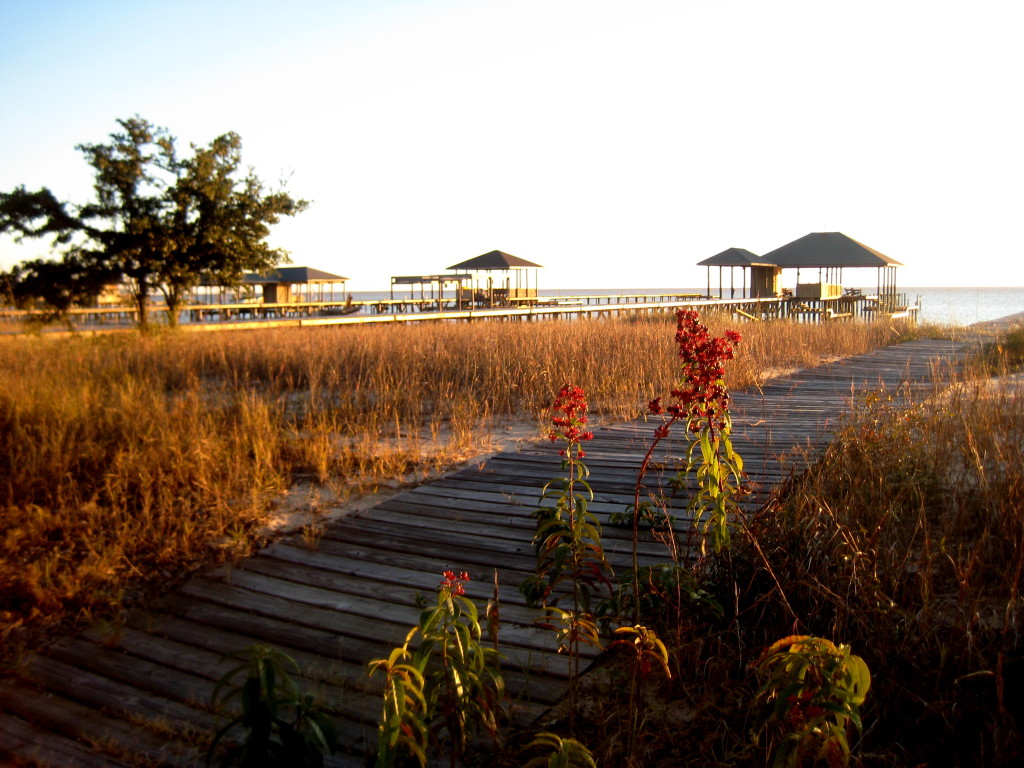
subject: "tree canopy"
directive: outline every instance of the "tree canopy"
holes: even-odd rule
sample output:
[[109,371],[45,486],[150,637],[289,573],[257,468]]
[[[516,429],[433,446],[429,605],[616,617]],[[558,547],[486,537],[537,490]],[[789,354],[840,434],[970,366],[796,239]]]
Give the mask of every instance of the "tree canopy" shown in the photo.
[[[23,302],[33,298],[52,304],[54,299],[68,303],[99,294],[104,282],[123,280],[138,311],[140,325],[146,327],[149,292],[160,289],[167,304],[169,323],[174,324],[187,292],[204,281],[225,285],[239,284],[245,271],[262,272],[288,261],[288,253],[265,243],[272,225],[307,208],[308,201],[292,198],[283,187],[269,191],[251,169],[242,169],[240,136],[230,131],[203,147],[192,145],[189,157],[179,157],[174,136],[138,116],[117,121],[121,128],[104,144],[84,144],[77,146],[94,170],[94,199],[81,205],[59,201],[47,187],[33,192],[21,186],[0,195],[0,233],[13,233],[16,239],[49,237],[61,260],[51,267],[44,261],[26,262],[4,276],[10,293]],[[41,285],[55,278],[62,290],[41,291]]]

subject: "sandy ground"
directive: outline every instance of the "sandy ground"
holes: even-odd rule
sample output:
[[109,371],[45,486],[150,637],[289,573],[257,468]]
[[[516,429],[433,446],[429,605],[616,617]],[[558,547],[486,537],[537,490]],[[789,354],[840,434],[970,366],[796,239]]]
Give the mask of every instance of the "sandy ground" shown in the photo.
[[336,494],[328,488],[311,482],[299,483],[291,487],[275,505],[262,533],[272,537],[313,530],[333,519],[363,512],[416,486],[436,480],[472,465],[483,466],[493,455],[505,451],[518,451],[523,444],[541,440],[536,422],[523,420],[496,428],[491,432],[487,448],[478,454],[470,455],[440,471],[411,473],[404,478],[389,481],[385,487],[373,493],[353,495],[340,502]]

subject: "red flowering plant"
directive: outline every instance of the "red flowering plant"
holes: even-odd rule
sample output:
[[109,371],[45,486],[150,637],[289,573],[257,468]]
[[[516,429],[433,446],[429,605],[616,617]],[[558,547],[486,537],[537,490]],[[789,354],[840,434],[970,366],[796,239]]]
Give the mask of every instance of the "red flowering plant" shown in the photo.
[[633,569],[623,583],[632,592],[635,623],[640,621],[642,585],[637,553],[640,523],[643,519],[651,522],[656,536],[666,543],[677,562],[673,569],[679,571],[679,554],[669,515],[662,508],[659,516],[657,507],[664,507],[664,499],[642,500],[646,479],[657,446],[668,437],[675,422],[685,421],[690,442],[686,467],[672,482],[678,487],[682,486],[688,473],[696,471],[698,486],[688,505],[695,525],[704,520],[704,534],[710,532],[715,552],[730,546],[729,517],[736,505],[742,471],[742,458],[732,449],[729,394],[724,381],[724,362],[733,359],[734,347],[741,342],[740,333],[730,330],[722,337],[713,337],[694,309],[679,309],[677,313],[677,330],[675,338],[681,363],[681,378],[667,403],[660,397],[649,402],[648,413],[662,417],[641,463],[634,488],[634,502],[624,517],[633,526]]
[[[542,489],[541,506],[533,513],[538,522],[533,544],[537,555],[537,571],[522,582],[520,588],[530,605],[545,608],[546,617],[540,620],[540,625],[558,632],[560,649],[570,657],[570,701],[574,700],[576,679],[579,672],[579,643],[601,646],[591,605],[595,591],[604,588],[610,596],[612,572],[603,550],[600,522],[587,508],[594,495],[587,480],[589,471],[581,459],[585,457],[581,444],[594,438],[588,427],[586,395],[581,388],[567,384],[561,388],[555,400],[549,437],[553,442],[564,441],[560,454],[565,476],[553,479]],[[564,597],[571,599],[571,608],[559,608],[556,604]]]
[[677,332],[675,338],[679,348],[678,356],[682,362],[682,381],[679,387],[671,391],[671,397],[675,402],[669,405],[662,405],[662,397],[649,402],[649,412],[655,415],[668,414],[670,421],[685,419],[691,432],[697,434],[706,428],[712,437],[729,426],[728,411],[730,399],[724,380],[724,363],[734,358],[734,347],[740,343],[742,335],[732,330],[726,331],[724,337],[712,337],[707,326],[700,322],[699,313],[691,309],[682,309],[677,311]]
[[455,572],[447,570],[443,572],[443,580],[438,588],[447,591],[449,597],[454,596],[462,596],[465,594],[464,583],[470,580],[468,572],[461,572],[457,575]]
[[649,413],[666,417],[656,431],[656,441],[666,436],[674,422],[681,420],[686,422],[691,442],[685,471],[676,477],[675,484],[680,487],[689,473],[695,472],[698,490],[691,498],[689,509],[695,522],[704,521],[703,532],[710,533],[714,550],[718,552],[730,545],[729,517],[736,509],[737,498],[741,492],[742,458],[734,451],[731,440],[732,423],[729,411],[730,397],[724,381],[724,363],[733,359],[735,346],[741,342],[741,334],[732,330],[726,331],[724,337],[712,337],[695,310],[683,309],[678,311],[676,340],[682,365],[682,382],[670,392],[671,402],[664,405],[661,397],[649,403]]
[[567,443],[566,447],[560,451],[560,455],[566,458],[570,466],[573,459],[583,459],[586,455],[579,443],[593,439],[593,433],[586,428],[588,421],[587,411],[588,407],[584,390],[578,386],[564,385],[559,392],[552,409],[555,414],[552,418],[552,425],[549,431],[549,438],[553,443],[560,439]]
[[580,443],[593,439],[593,434],[588,428],[587,403],[584,391],[579,387],[567,384],[561,388],[555,400],[549,437],[554,442],[561,440],[566,444],[560,451],[565,476],[551,480],[542,490],[541,507],[533,513],[538,521],[534,544],[538,559],[537,573],[520,586],[532,606],[554,606],[561,596],[559,586],[571,587],[574,610],[590,611],[590,599],[595,588],[600,583],[608,584],[609,569],[600,539],[600,523],[587,508],[594,495],[588,482],[589,470],[581,460],[586,455]]
[[[503,715],[505,691],[500,668],[501,656],[497,650],[483,645],[483,631],[476,606],[465,594],[465,585],[470,579],[469,573],[445,570],[439,587],[436,604],[423,610],[418,624],[409,631],[403,644],[395,648],[387,659],[377,659],[369,663],[369,674],[382,671],[385,677],[384,704],[379,728],[376,765],[380,768],[389,768],[402,760],[403,754],[413,758],[423,767],[430,761],[429,751],[438,755],[447,752],[453,765],[463,760],[480,733],[485,733],[497,744],[499,720]],[[409,647],[418,634],[421,640],[414,651]],[[496,641],[496,626],[488,626],[489,632]]]

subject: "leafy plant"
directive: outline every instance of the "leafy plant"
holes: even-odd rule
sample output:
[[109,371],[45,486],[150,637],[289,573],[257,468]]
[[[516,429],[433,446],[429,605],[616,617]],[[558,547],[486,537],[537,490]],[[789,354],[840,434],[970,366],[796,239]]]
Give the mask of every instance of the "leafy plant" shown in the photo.
[[731,518],[737,508],[736,501],[741,492],[742,459],[733,449],[731,439],[730,397],[724,382],[724,362],[733,359],[735,346],[742,340],[740,334],[731,330],[726,331],[724,337],[712,337],[707,326],[701,323],[696,310],[678,310],[676,339],[682,364],[682,381],[671,393],[674,404],[663,406],[660,398],[650,402],[649,409],[652,414],[666,414],[668,418],[659,428],[665,434],[656,434],[656,440],[665,435],[671,424],[680,419],[685,420],[691,441],[686,469],[675,480],[680,486],[688,474],[695,473],[698,489],[688,504],[695,523],[704,519],[704,534],[710,533],[714,552],[729,547]]
[[592,595],[600,586],[609,586],[611,570],[604,555],[599,521],[587,508],[594,495],[588,482],[589,470],[582,461],[586,454],[581,447],[582,442],[592,439],[593,435],[587,428],[587,403],[582,388],[565,384],[558,394],[553,409],[559,414],[553,417],[549,436],[552,441],[561,440],[567,444],[560,452],[565,476],[545,484],[540,501],[549,503],[532,513],[538,521],[534,542],[538,560],[536,575],[524,581],[521,588],[529,603],[536,606],[556,605],[560,598],[559,587],[567,587],[572,597],[574,613],[590,611]]
[[860,706],[865,700],[871,681],[867,665],[860,657],[852,654],[848,646],[834,644],[826,639],[794,634],[770,645],[754,665],[762,682],[758,695],[763,704],[755,736],[768,729],[781,741],[776,749],[773,765],[778,767],[801,766],[823,761],[831,768],[848,765],[851,754],[846,734],[851,724],[861,730]]
[[[369,675],[381,670],[385,676],[384,706],[378,731],[377,766],[393,766],[404,751],[426,767],[430,750],[441,753],[446,749],[452,766],[464,758],[475,736],[482,731],[498,744],[498,720],[502,712],[505,693],[498,650],[482,646],[482,630],[476,605],[465,596],[464,583],[469,580],[469,574],[444,571],[436,604],[421,613],[419,624],[411,629],[402,645],[386,658],[369,662]],[[409,647],[418,634],[420,642],[414,651]],[[496,637],[494,622],[489,622],[492,637]]]
[[621,574],[615,588],[616,593],[613,600],[599,606],[599,615],[610,616],[618,605],[631,604],[635,601],[634,592],[638,593],[641,615],[648,623],[665,627],[684,610],[707,619],[720,619],[725,614],[722,605],[714,592],[714,584],[699,581],[690,569],[678,563],[658,563],[653,565],[640,567],[638,580],[631,570]]
[[[211,762],[218,745],[233,728],[240,726],[248,731],[245,740],[226,750],[220,762],[221,767],[236,765],[245,768],[315,768],[323,765],[323,753],[333,753],[337,747],[334,728],[329,717],[321,711],[313,696],[301,692],[288,673],[288,668],[299,671],[295,660],[283,653],[267,646],[255,645],[229,656],[243,662],[223,675],[212,693],[212,705],[220,711],[237,697],[241,711],[217,732],[207,754],[207,766]],[[243,671],[246,677],[241,683],[232,684],[234,679]]]
[[422,671],[415,662],[409,644],[420,628],[415,626],[408,634],[404,643],[392,651],[388,658],[370,661],[369,672],[371,676],[379,670],[385,677],[382,715],[378,730],[376,766],[393,766],[403,752],[412,755],[422,766],[426,765],[429,745],[428,722],[428,707],[424,691],[425,683]]
[[[537,553],[537,572],[523,581],[520,588],[530,605],[543,607],[553,622],[543,618],[539,620],[540,626],[556,630],[560,652],[567,653],[570,668],[568,698],[571,724],[574,714],[580,665],[580,643],[600,648],[601,644],[591,599],[602,586],[610,597],[612,570],[605,557],[599,520],[587,508],[594,495],[587,481],[590,472],[581,460],[586,456],[580,445],[594,436],[587,428],[587,404],[584,391],[577,386],[563,385],[555,401],[549,439],[565,441],[565,447],[561,450],[562,467],[567,476],[550,481],[543,489],[541,500],[550,502],[533,513],[538,521],[534,542]],[[571,609],[559,609],[557,604],[567,590],[572,602]]]
[[619,627],[613,634],[618,638],[610,644],[609,649],[619,648],[628,651],[632,656],[631,664],[634,678],[645,679],[649,677],[653,669],[657,668],[664,672],[667,679],[672,677],[669,665],[668,650],[655,631],[642,625]]
[[527,751],[543,751],[543,754],[535,756],[525,763],[524,768],[596,768],[596,763],[591,753],[583,744],[572,738],[562,738],[553,733],[543,732],[536,735],[527,746]]

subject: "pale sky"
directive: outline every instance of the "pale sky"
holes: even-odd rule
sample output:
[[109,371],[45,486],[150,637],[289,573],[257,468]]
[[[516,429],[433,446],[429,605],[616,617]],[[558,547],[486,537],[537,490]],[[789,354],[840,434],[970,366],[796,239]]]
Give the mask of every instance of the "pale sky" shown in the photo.
[[[1021,0],[919,1],[652,0],[238,0],[4,0],[0,5],[0,189],[49,186],[60,198],[82,203],[91,196],[91,172],[75,144],[104,142],[120,119],[137,114],[172,131],[183,148],[233,130],[243,139],[243,158],[268,183],[286,177],[291,194],[313,201],[310,210],[276,227],[271,242],[291,251],[293,262],[348,276],[350,291],[387,290],[390,275],[429,274],[496,248],[542,264],[540,288],[700,287],[707,273],[695,263],[732,246],[765,253],[812,231],[840,231],[904,263],[899,286],[1024,285],[1024,250],[1018,220],[1024,201],[1024,111],[1022,107],[1024,4]],[[23,249],[2,241],[0,268],[47,251],[40,243]],[[875,285],[873,269],[860,280],[847,270],[845,283]]]

